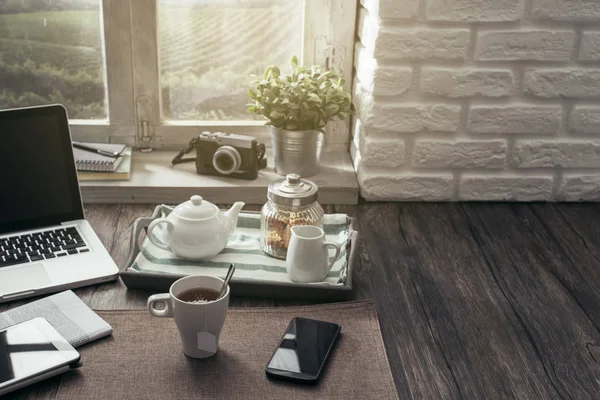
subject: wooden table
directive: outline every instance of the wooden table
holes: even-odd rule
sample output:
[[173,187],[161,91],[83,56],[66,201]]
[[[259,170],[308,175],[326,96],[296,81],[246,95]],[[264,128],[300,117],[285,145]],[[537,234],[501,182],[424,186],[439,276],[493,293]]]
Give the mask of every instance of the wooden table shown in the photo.
[[[417,204],[401,203],[328,207],[327,212],[344,212],[357,218],[357,227],[362,236],[359,264],[355,273],[353,299],[375,298],[385,343],[400,399],[600,399],[600,204]],[[117,263],[123,265],[127,255],[132,222],[139,216],[151,215],[152,205],[87,205],[87,216]],[[120,281],[75,291],[90,307],[97,309],[145,309],[148,292],[126,289]],[[231,306],[238,307],[291,305],[299,302],[264,299],[234,298]],[[38,398],[59,380],[54,380],[17,392],[15,398]],[[0,305],[0,310],[19,304]]]

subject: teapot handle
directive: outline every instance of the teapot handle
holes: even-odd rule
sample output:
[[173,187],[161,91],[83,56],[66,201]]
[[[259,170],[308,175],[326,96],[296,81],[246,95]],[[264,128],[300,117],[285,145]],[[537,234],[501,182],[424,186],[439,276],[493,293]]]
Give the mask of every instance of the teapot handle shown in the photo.
[[167,230],[173,230],[173,223],[165,218],[159,218],[152,221],[148,227],[147,235],[149,240],[153,244],[157,247],[167,251],[171,251],[168,246],[159,242],[154,238],[153,231],[155,227],[162,223],[166,223],[168,226]]

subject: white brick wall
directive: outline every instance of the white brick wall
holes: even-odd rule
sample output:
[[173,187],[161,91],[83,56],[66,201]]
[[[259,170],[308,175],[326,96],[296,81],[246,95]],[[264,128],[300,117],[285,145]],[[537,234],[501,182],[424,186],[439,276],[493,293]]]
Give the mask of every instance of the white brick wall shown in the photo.
[[596,61],[600,60],[600,32],[596,31],[586,31],[582,33],[581,40],[580,48],[578,56],[578,60],[583,61]]
[[569,131],[576,134],[591,134],[600,135],[600,106],[592,106],[576,105],[571,113],[569,121]]
[[[518,21],[522,13],[522,0],[428,0],[426,3],[426,19],[432,21],[465,22],[483,22],[506,21]],[[418,3],[416,0],[411,3]]]
[[566,21],[572,21],[597,22],[600,17],[600,2],[597,0],[533,0],[533,16],[535,20]]
[[428,140],[424,139],[415,141],[413,153],[413,164],[415,168],[502,168],[505,164],[507,149],[506,142],[501,140],[487,141],[454,140],[450,141]]
[[562,98],[564,97],[578,99],[597,99],[600,95],[600,69],[592,68],[586,68],[555,67],[551,68],[526,68],[523,80],[523,89],[525,93],[544,98]]
[[423,67],[421,70],[420,91],[424,94],[457,98],[477,96],[490,97],[502,97],[509,96],[514,92],[515,88],[514,73],[509,69],[475,68],[455,68]]
[[533,133],[542,134],[556,134],[560,125],[562,110],[560,106],[545,106],[528,104],[500,105],[482,106],[472,105],[469,110],[467,118],[467,131],[473,133],[488,133],[521,134]]
[[352,150],[362,194],[367,200],[432,201],[600,201],[600,0],[360,0],[358,41],[355,50],[355,99],[357,111]]
[[475,59],[482,61],[506,61],[525,60],[548,61],[567,61],[572,51],[575,35],[573,31],[565,31],[543,30],[538,29],[534,30],[520,30],[479,32],[477,36],[477,42]]

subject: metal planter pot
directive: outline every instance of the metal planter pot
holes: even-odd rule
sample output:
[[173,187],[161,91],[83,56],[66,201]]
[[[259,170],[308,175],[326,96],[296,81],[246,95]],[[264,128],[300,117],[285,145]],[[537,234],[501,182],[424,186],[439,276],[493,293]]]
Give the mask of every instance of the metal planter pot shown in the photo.
[[292,173],[298,174],[302,177],[309,177],[318,173],[319,169],[320,158],[324,141],[324,136],[322,132],[316,130],[296,131],[292,131],[276,128],[271,126],[271,137],[274,156],[274,164],[275,172],[281,175],[286,175]]

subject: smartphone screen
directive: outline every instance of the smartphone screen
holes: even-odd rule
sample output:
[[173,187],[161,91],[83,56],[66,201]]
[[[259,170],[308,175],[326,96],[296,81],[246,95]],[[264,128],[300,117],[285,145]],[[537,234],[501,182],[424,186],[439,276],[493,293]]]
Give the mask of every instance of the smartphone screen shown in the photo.
[[294,318],[289,325],[279,345],[267,366],[267,373],[271,375],[278,375],[283,377],[307,380],[316,380],[340,332],[340,326],[333,323],[301,318]]
[[12,380],[17,380],[28,377],[57,365],[61,365],[68,361],[64,354],[33,324],[29,323],[23,323],[9,328],[0,332],[0,385]]

